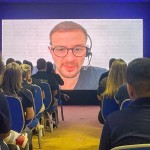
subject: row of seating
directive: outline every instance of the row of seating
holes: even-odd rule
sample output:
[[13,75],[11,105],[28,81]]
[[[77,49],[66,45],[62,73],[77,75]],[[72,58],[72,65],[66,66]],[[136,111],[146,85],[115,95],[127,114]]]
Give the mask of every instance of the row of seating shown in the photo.
[[[41,89],[39,86],[35,85],[33,85],[34,89],[34,98],[33,96],[34,104],[35,118],[36,116],[39,120],[40,118],[41,123],[44,127],[41,134],[41,131],[38,131],[38,140],[39,148],[42,148],[41,141],[41,136],[45,134],[45,130],[47,129],[49,129],[50,132],[53,132],[53,124],[55,124],[57,128],[59,123],[58,118],[58,114],[57,107],[55,106],[51,106],[52,98],[52,96],[50,88],[48,83],[44,82],[42,82],[43,89],[45,94],[45,98],[43,100],[41,93]],[[21,133],[26,125],[31,124],[30,123],[29,121],[28,124],[26,124],[22,104],[19,98],[17,97],[11,96],[7,96],[6,94],[6,96],[10,109],[12,124],[12,130],[16,131]],[[64,120],[62,104],[61,102],[62,114],[62,120]],[[52,114],[53,114],[53,112],[55,117],[53,121]],[[44,103],[45,108],[43,111],[43,104]],[[32,92],[31,93],[32,95]],[[48,125],[48,128],[47,127]],[[18,148],[19,150],[19,147]]]

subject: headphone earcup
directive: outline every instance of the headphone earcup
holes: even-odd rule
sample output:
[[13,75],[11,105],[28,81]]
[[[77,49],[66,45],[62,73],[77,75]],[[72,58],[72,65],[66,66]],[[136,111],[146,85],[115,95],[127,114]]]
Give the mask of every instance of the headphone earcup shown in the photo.
[[86,47],[86,57],[88,57],[88,56],[92,55],[91,49],[88,47]]

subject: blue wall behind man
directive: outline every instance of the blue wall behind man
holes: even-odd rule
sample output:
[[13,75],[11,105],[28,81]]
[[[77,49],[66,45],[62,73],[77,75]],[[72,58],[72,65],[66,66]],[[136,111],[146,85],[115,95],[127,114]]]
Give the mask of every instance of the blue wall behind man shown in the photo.
[[[144,24],[143,31],[144,35],[142,36],[144,37],[143,42],[144,46],[143,47],[143,55],[146,57],[150,57],[150,3],[148,2],[144,2],[141,0],[138,2],[135,0],[133,0],[137,2],[130,2],[123,0],[125,2],[121,2],[119,0],[114,2],[111,2],[111,0],[106,0],[106,2],[99,2],[99,0],[87,0],[89,1],[83,0],[81,1],[77,0],[73,2],[72,2],[65,0],[54,0],[50,2],[47,0],[39,0],[38,2],[35,0],[24,0],[23,2],[18,0],[0,0],[0,50],[2,50],[2,19],[58,19],[73,19],[71,18],[78,19],[97,19],[95,18],[102,19],[143,19]],[[69,104],[96,104],[98,103],[96,95],[96,91],[85,92],[85,91],[81,91],[77,92],[77,91],[72,94],[72,102],[69,102]],[[78,93],[82,92],[82,94]],[[79,101],[76,100],[79,99]]]

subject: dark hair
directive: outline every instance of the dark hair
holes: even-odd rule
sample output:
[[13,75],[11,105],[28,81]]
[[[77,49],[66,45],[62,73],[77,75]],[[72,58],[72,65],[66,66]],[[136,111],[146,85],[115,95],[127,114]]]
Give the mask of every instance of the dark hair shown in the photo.
[[6,65],[9,65],[7,64],[11,63],[16,61],[12,58],[8,58],[6,61]]
[[22,62],[18,60],[15,61],[15,62],[20,65],[22,64]]
[[52,62],[48,61],[47,64],[47,68],[46,72],[49,74],[53,73],[54,71]]
[[116,59],[115,58],[111,58],[109,61],[109,69],[110,69],[112,64]]
[[45,59],[41,58],[40,57],[37,61],[37,69],[40,70],[45,70],[45,72],[47,68],[47,64]]
[[138,58],[136,59],[135,59],[128,64],[126,75],[127,77],[127,83],[131,85],[132,85],[132,86],[135,90],[138,95],[143,94],[146,92],[150,91],[150,58]]
[[33,66],[32,62],[31,62],[27,60],[23,60],[23,64],[27,64],[31,66],[31,72],[33,70]]

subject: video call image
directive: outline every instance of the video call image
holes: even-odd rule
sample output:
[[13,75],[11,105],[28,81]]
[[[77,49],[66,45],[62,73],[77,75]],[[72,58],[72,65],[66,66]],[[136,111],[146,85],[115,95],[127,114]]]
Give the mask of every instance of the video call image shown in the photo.
[[[60,59],[54,60],[48,48],[50,45],[49,34],[53,27],[57,24],[63,21],[71,21],[75,22],[79,24],[84,28],[85,28],[90,38],[88,38],[86,45],[90,48],[92,53],[89,57],[85,57],[80,70],[76,73],[73,73],[75,68],[71,67],[66,69],[69,73],[64,73],[58,72],[65,82],[65,86],[61,86],[62,90],[96,90],[98,86],[98,83],[100,75],[97,70],[101,69],[101,73],[109,69],[109,60],[112,58],[119,58],[123,59],[127,63],[135,58],[143,56],[143,19],[15,19],[11,20],[2,20],[2,54],[4,62],[9,58],[13,58],[20,61],[27,60],[31,61],[35,67],[38,58],[43,58],[47,61],[51,61],[54,65],[57,71],[57,65],[54,64]],[[70,86],[71,84],[74,80],[74,85]],[[75,77],[76,74],[79,77]],[[70,85],[66,85],[69,83]]]

